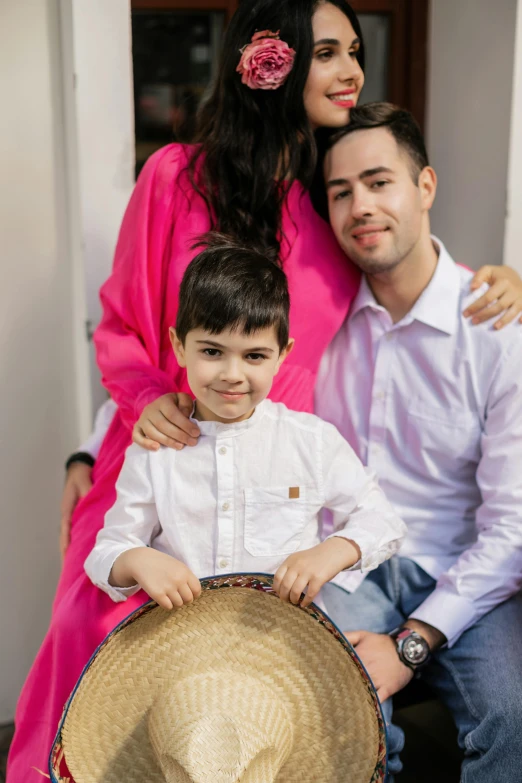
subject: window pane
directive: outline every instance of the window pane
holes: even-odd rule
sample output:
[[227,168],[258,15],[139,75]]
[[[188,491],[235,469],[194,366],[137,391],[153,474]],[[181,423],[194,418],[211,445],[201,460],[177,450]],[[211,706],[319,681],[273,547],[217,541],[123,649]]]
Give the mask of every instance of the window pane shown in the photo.
[[[173,141],[190,142],[193,136],[195,115],[200,101],[215,74],[225,22],[225,12],[180,10],[154,11],[134,10],[132,15],[133,63],[136,148],[136,174],[140,171],[147,158],[156,150]],[[359,13],[358,17],[362,27],[366,48],[365,86],[362,95],[362,102],[388,100],[388,60],[390,48],[390,15],[383,13]]]
[[135,10],[132,15],[133,60],[136,146],[136,169],[138,174],[148,156],[161,147],[173,141],[191,142],[193,134],[195,114],[199,103],[215,72],[225,19],[223,12],[171,11],[145,11]]
[[390,47],[390,16],[383,13],[379,14],[359,13],[358,18],[360,22],[364,39],[366,56],[365,79],[365,84],[362,94],[361,103],[367,103],[375,101],[384,101],[389,100],[388,81],[388,62]]

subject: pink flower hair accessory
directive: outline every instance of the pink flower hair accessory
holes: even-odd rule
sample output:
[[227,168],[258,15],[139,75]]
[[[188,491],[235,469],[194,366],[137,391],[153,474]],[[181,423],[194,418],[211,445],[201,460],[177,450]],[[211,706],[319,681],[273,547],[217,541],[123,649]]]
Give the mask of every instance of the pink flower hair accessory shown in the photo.
[[246,45],[240,50],[242,54],[236,70],[241,74],[241,82],[252,89],[273,90],[277,89],[284,84],[292,68],[296,52],[285,42],[279,38],[279,31],[275,33],[268,30],[254,33],[250,43]]

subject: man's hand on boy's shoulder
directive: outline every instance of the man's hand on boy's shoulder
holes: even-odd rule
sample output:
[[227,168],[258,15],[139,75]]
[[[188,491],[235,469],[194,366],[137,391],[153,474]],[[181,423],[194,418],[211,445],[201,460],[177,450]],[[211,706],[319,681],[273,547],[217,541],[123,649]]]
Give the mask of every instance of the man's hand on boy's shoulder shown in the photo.
[[123,588],[137,584],[154,600],[163,608],[169,610],[180,607],[191,602],[201,595],[201,585],[199,580],[189,568],[182,562],[167,554],[148,547],[139,547],[126,551],[116,559],[112,569],[109,582],[113,586]]
[[[338,536],[327,539],[320,544],[308,549],[297,552],[289,556],[278,569],[274,577],[274,590],[284,602],[291,602],[306,607],[315,599],[323,586],[341,571],[354,565],[360,558],[361,554],[357,545],[351,540]],[[305,588],[307,591],[305,597],[300,600]]]

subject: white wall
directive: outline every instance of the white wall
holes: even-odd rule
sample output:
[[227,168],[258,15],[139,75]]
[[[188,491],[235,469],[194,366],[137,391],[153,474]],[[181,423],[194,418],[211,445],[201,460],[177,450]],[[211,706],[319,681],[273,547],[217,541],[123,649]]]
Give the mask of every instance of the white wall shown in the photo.
[[508,203],[506,223],[506,233],[504,251],[504,263],[514,267],[522,276],[522,0],[519,0],[516,34],[512,104],[511,129],[508,181]]
[[456,260],[475,268],[485,263],[501,263],[503,256],[514,49],[517,0],[431,0],[427,138],[431,161],[439,176],[439,190],[432,214],[433,229],[446,244]]
[[0,257],[1,280],[0,291],[0,484],[1,510],[0,580],[2,641],[0,648],[0,723],[12,719],[18,693],[48,625],[50,609],[59,570],[58,528],[64,457],[75,445],[79,436],[73,322],[72,268],[70,263],[62,105],[58,0],[26,0],[0,3],[0,94],[3,100],[0,115]]

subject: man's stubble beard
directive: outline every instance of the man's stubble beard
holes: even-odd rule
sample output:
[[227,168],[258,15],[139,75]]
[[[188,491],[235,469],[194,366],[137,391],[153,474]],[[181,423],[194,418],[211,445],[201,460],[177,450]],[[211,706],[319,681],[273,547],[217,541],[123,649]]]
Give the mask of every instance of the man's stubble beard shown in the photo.
[[365,274],[372,275],[389,273],[399,266],[410,253],[416,243],[412,243],[411,246],[405,249],[401,252],[400,248],[394,246],[387,258],[382,259],[372,258],[371,255],[372,249],[378,254],[379,248],[368,249],[367,253],[362,255],[355,251],[351,251],[344,243],[342,246],[344,251],[350,260]]
[[358,267],[364,274],[371,275],[389,273],[402,263],[403,258],[400,258],[393,261],[379,261],[368,258],[361,259],[350,256],[350,257]]
[[[369,253],[362,255],[357,252],[352,251],[344,245],[343,249],[348,257],[363,273],[371,275],[381,273],[386,273],[392,271],[403,261],[404,255],[396,256],[392,259],[388,258],[382,259],[372,258]],[[379,249],[375,248],[376,252]]]

